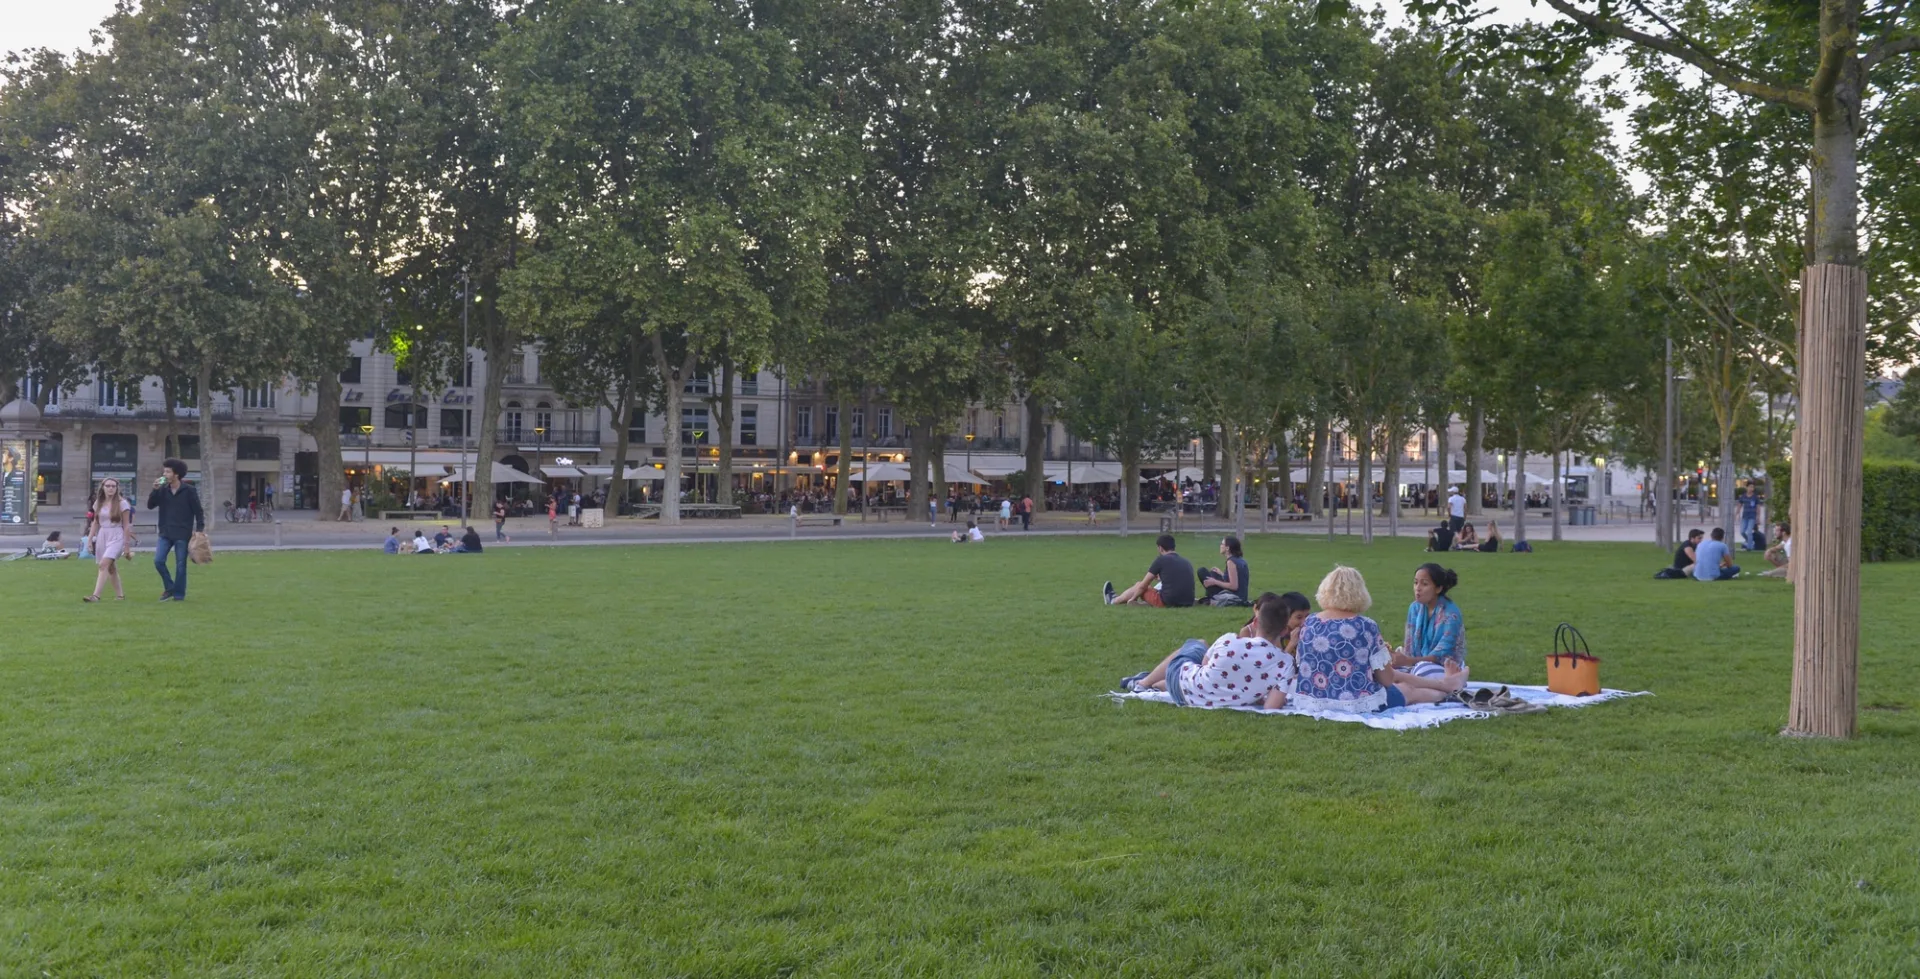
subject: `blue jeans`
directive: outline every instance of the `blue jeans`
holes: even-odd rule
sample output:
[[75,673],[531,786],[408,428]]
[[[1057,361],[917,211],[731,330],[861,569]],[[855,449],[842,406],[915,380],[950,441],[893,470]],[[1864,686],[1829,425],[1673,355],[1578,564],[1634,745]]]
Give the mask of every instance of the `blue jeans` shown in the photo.
[[[160,535],[154,558],[155,567],[162,579],[165,592],[178,600],[186,598],[188,539],[171,539]],[[174,554],[174,571],[170,577],[167,566],[167,558],[170,552]]]
[[1182,665],[1188,663],[1201,664],[1209,648],[1209,643],[1196,638],[1186,640],[1168,664],[1166,674],[1166,689],[1175,704],[1186,706],[1185,693],[1180,685],[1180,674]]
[[1757,516],[1741,516],[1739,535],[1743,548],[1752,549],[1752,542],[1754,533],[1757,528]]

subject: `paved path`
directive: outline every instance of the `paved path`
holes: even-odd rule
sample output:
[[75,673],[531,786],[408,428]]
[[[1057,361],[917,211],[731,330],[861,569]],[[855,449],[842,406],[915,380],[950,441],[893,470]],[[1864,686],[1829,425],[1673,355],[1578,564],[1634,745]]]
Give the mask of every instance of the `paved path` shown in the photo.
[[[607,545],[612,544],[678,544],[853,539],[943,539],[965,524],[942,521],[936,526],[908,521],[862,521],[854,514],[839,527],[814,525],[793,529],[788,518],[780,516],[745,516],[733,520],[685,519],[677,526],[660,524],[657,520],[616,519],[599,529],[562,527],[550,537],[545,518],[516,518],[506,521],[511,544],[492,545],[492,521],[479,522],[481,535],[490,547]],[[431,533],[444,525],[458,528],[458,521],[358,521],[350,523],[316,520],[312,511],[283,513],[277,536],[273,525],[217,522],[208,529],[221,550],[349,550],[378,548],[389,526],[399,526],[406,538],[416,526]],[[1099,523],[1090,527],[1083,514],[1039,514],[1031,531],[996,531],[990,518],[982,525],[987,536],[1076,536],[1118,533],[1117,516],[1103,512]],[[1634,520],[1579,527],[1563,526],[1563,537],[1570,541],[1653,541],[1655,529],[1650,521]],[[1232,533],[1232,523],[1215,517],[1185,517],[1177,530],[1181,535]],[[1326,521],[1275,522],[1265,532],[1312,536],[1326,534]],[[41,513],[41,526],[78,535],[79,514],[50,510]],[[1413,512],[1402,516],[1400,537],[1420,539],[1438,518]],[[1542,513],[1529,514],[1528,538],[1542,542],[1550,539],[1550,525]],[[1158,532],[1158,516],[1147,514],[1132,524],[1133,534],[1149,536]],[[1512,514],[1499,516],[1505,537],[1511,538]],[[1349,534],[1346,513],[1334,523],[1337,535]],[[137,527],[144,544],[150,544],[153,532],[150,524]],[[1376,536],[1386,536],[1385,519],[1375,516]],[[1258,521],[1249,521],[1249,532],[1261,533]],[[1355,513],[1351,532],[1359,534],[1359,515]]]

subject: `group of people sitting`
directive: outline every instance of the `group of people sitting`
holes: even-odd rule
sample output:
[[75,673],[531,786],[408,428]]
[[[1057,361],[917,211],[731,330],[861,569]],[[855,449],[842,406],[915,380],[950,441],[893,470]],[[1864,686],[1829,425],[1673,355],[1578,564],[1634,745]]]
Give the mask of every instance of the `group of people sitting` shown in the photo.
[[383,545],[383,552],[390,554],[438,554],[481,553],[483,549],[482,541],[475,526],[466,527],[463,534],[455,538],[450,527],[443,525],[439,532],[430,539],[425,535],[424,530],[416,529],[410,545],[402,545],[399,527],[391,527],[390,532]]
[[1197,571],[1187,559],[1177,553],[1175,537],[1163,533],[1156,540],[1158,554],[1141,580],[1121,592],[1116,592],[1110,580],[1103,585],[1102,597],[1105,604],[1141,604],[1157,607],[1190,607],[1199,602],[1219,607],[1248,606],[1250,574],[1240,539],[1230,536],[1222,539],[1218,549],[1224,560],[1221,568],[1204,568]]
[[[1732,548],[1727,544],[1724,528],[1716,527],[1707,533],[1697,528],[1690,530],[1685,541],[1676,550],[1672,564],[1655,576],[1670,579],[1691,578],[1700,581],[1730,580],[1741,575],[1741,568],[1733,562]],[[1773,543],[1762,555],[1772,566],[1770,570],[1760,573],[1764,577],[1787,577],[1792,547],[1791,528],[1783,522],[1773,527]]]
[[1437,527],[1429,531],[1427,550],[1436,552],[1457,551],[1472,551],[1493,553],[1499,550],[1501,540],[1496,521],[1488,521],[1486,536],[1482,538],[1476,534],[1474,526],[1460,518],[1452,518],[1440,522]]
[[52,530],[41,545],[27,547],[24,552],[12,556],[9,560],[25,559],[46,560],[56,560],[68,558],[73,555],[67,549],[62,539],[62,533],[58,530]]
[[1338,565],[1321,582],[1316,593],[1319,612],[1299,592],[1263,593],[1253,603],[1254,615],[1240,631],[1224,634],[1211,643],[1189,639],[1151,670],[1122,679],[1123,688],[1133,691],[1165,691],[1176,704],[1204,707],[1250,706],[1277,709],[1291,705],[1316,710],[1363,714],[1408,705],[1462,700],[1469,675],[1462,614],[1448,594],[1458,585],[1457,573],[1434,562],[1417,567],[1401,647],[1389,647],[1378,625],[1365,615],[1373,601],[1358,570]]

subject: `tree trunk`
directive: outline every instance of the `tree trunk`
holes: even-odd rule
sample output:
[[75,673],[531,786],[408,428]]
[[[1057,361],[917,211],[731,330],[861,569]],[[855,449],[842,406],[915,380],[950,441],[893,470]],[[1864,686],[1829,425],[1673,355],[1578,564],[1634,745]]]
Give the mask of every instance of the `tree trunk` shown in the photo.
[[[1328,470],[1329,439],[1329,424],[1319,420],[1313,427],[1308,461],[1307,510],[1309,514],[1318,515],[1326,508],[1325,504],[1330,494],[1330,487],[1326,485],[1325,476]],[[1290,461],[1283,464],[1290,465]]]
[[1290,447],[1286,433],[1283,428],[1276,437],[1273,447],[1273,456],[1277,467],[1277,474],[1263,480],[1262,511],[1262,527],[1267,527],[1268,516],[1273,510],[1272,488],[1277,484],[1279,491],[1279,501],[1281,505],[1290,505],[1292,494]]
[[301,426],[316,444],[317,495],[315,519],[325,521],[337,519],[338,511],[337,502],[345,485],[344,466],[339,427],[339,413],[342,385],[336,372],[326,372],[316,383],[316,402],[313,417]]
[[[209,510],[220,505],[225,495],[218,482],[215,461],[213,403],[211,385],[213,381],[211,358],[203,361],[197,372],[196,383],[201,482],[200,491],[203,507]],[[244,500],[236,500],[238,504],[244,506]]]
[[909,448],[909,518],[916,520],[919,514],[926,513],[929,501],[928,484],[930,439],[925,435],[925,426],[917,425],[911,428],[908,438]]
[[629,391],[623,389],[612,406],[614,423],[616,427],[616,445],[607,502],[608,516],[619,516],[626,497],[627,481],[624,476],[630,447],[630,435],[633,413],[643,408],[637,407]]
[[1201,436],[1203,460],[1202,465],[1202,482],[1213,482],[1217,471],[1216,464],[1218,453],[1217,442],[1209,430]]
[[1721,431],[1717,500],[1721,513],[1721,524],[1726,540],[1731,548],[1738,549],[1738,513],[1736,479],[1731,430],[1729,426]]
[[1370,498],[1373,469],[1374,433],[1370,423],[1362,423],[1359,427],[1359,505],[1361,512],[1361,543],[1369,544],[1373,543],[1373,509]]
[[681,406],[685,379],[692,371],[696,362],[696,352],[691,345],[678,369],[668,362],[663,337],[656,329],[651,338],[655,361],[665,395],[663,488],[659,518],[664,525],[680,523],[681,463],[684,450],[681,445]]
[[1514,513],[1515,517],[1513,538],[1516,542],[1525,540],[1525,499],[1526,495],[1524,462],[1526,455],[1524,448],[1524,436],[1517,424],[1514,436],[1517,446],[1513,455],[1513,473]]
[[1437,444],[1437,473],[1427,490],[1442,504],[1449,494],[1443,490],[1450,485],[1450,416],[1444,416],[1436,432]]
[[949,490],[945,476],[945,457],[946,435],[938,433],[930,433],[928,437],[931,448],[929,455],[931,481],[933,498],[936,503],[943,505],[947,499]]
[[491,467],[495,457],[499,427],[498,407],[507,372],[509,353],[520,356],[514,331],[490,323],[494,316],[493,288],[486,288],[487,298],[481,304],[483,327],[481,337],[487,368],[484,388],[478,404],[467,407],[469,424],[462,434],[463,441],[472,435],[473,416],[478,415],[479,435],[468,483],[463,484],[463,519],[470,519],[473,514],[491,514],[493,506],[494,486],[491,480]]
[[1561,515],[1561,498],[1563,482],[1561,465],[1562,459],[1560,450],[1554,449],[1552,453],[1552,484],[1550,488],[1551,526],[1550,539],[1556,542],[1563,541],[1563,533]]
[[1123,537],[1129,536],[1131,529],[1131,521],[1138,502],[1136,496],[1139,491],[1140,450],[1136,447],[1121,452],[1122,470],[1119,492],[1120,519],[1118,533]]
[[1039,395],[1029,392],[1025,401],[1026,416],[1025,459],[1028,495],[1032,498],[1035,514],[1047,511],[1045,474],[1044,469],[1047,427],[1044,402]]
[[851,477],[851,398],[843,391],[837,400],[838,423],[837,428],[839,452],[833,503],[833,514],[844,516],[848,511],[848,494]]
[[1464,491],[1467,514],[1477,516],[1483,513],[1483,489],[1481,475],[1483,464],[1484,408],[1476,402],[1471,406],[1466,433]]
[[1243,504],[1245,469],[1243,456],[1244,443],[1237,433],[1223,426],[1221,437],[1222,462],[1223,468],[1222,484],[1223,500],[1226,510],[1223,516],[1233,522],[1237,536],[1244,541],[1245,537],[1244,509]]
[[[1863,436],[1866,273],[1855,266],[1822,263],[1802,270],[1802,331],[1799,360],[1800,412],[1793,436],[1792,509],[1795,647],[1787,734],[1848,738],[1856,731],[1860,537]],[[1816,158],[1825,146],[1825,140],[1816,140]]]
[[733,502],[732,485],[734,443],[733,438],[735,408],[734,393],[734,368],[730,359],[722,362],[719,374],[721,391],[718,403],[717,427],[719,439],[716,473],[716,491],[714,503],[730,506]]
[[1390,537],[1397,538],[1399,534],[1400,512],[1398,489],[1400,483],[1402,450],[1405,439],[1399,435],[1390,439],[1386,457],[1386,471],[1383,481],[1382,496],[1388,522],[1388,533]]

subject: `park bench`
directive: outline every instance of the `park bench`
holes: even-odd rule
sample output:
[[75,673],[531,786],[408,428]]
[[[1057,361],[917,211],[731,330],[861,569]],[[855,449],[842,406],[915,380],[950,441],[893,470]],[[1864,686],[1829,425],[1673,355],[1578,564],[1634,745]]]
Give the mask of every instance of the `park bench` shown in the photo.
[[409,510],[384,510],[380,512],[380,520],[403,519],[407,520],[426,519],[442,519],[443,515],[437,511]]
[[870,508],[870,512],[876,515],[879,522],[887,522],[892,518],[896,516],[903,520],[907,518],[908,506],[875,506]]
[[793,518],[795,526],[840,526],[844,518],[838,515],[826,514],[812,514]]
[[1283,513],[1272,518],[1277,521],[1309,521],[1313,519],[1313,515],[1306,513]]
[[737,505],[705,504],[692,504],[684,503],[680,505],[681,516],[689,518],[711,518],[736,519],[741,516],[741,507]]

